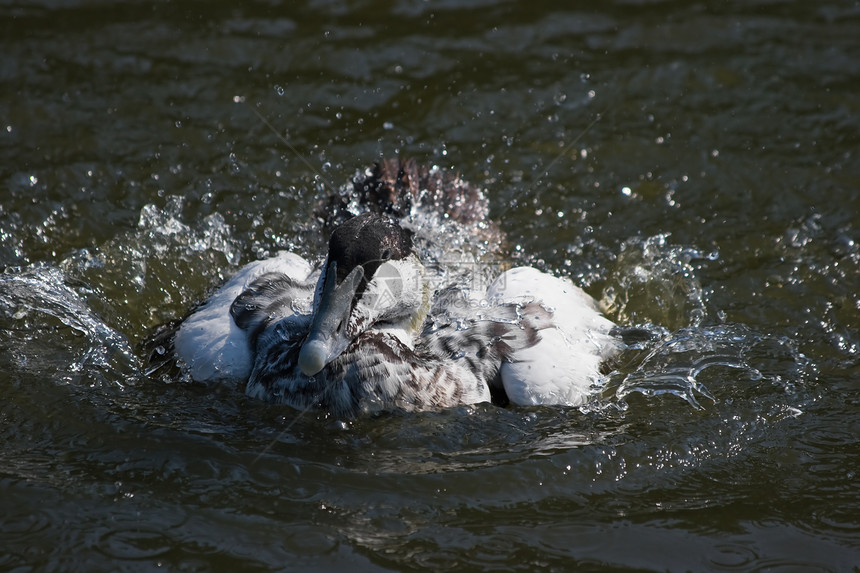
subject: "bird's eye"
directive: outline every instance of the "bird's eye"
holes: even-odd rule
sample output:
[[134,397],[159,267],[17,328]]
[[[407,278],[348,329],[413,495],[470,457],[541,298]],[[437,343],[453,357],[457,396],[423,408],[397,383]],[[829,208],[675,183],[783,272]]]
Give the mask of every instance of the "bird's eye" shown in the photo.
[[392,251],[391,253],[391,248],[386,248],[381,254],[381,260],[386,261],[390,259],[391,257]]

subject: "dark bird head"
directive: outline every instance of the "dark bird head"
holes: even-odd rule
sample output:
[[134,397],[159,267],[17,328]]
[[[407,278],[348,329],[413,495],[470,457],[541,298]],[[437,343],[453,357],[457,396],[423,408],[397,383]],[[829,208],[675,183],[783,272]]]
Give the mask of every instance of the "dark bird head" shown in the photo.
[[367,213],[348,220],[335,229],[330,239],[328,254],[317,286],[311,328],[299,354],[299,367],[305,375],[313,376],[335,359],[363,332],[369,329],[386,330],[399,337],[408,337],[420,328],[426,315],[429,302],[424,276],[424,270],[413,249],[411,233],[385,217],[372,213]]

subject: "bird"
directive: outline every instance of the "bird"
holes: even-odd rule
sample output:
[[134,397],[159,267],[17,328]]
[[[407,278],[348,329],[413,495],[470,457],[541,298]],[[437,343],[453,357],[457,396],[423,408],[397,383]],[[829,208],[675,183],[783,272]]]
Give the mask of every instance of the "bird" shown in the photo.
[[[594,299],[567,279],[527,266],[503,269],[486,285],[475,280],[475,262],[492,261],[480,268],[497,268],[492,252],[505,240],[497,225],[487,220],[483,194],[445,171],[421,168],[411,161],[388,160],[356,179],[350,195],[331,198],[323,228],[331,229],[325,259],[317,267],[291,251],[245,265],[207,301],[172,330],[172,351],[185,374],[196,381],[242,380],[247,396],[304,410],[317,408],[336,416],[350,417],[395,409],[415,411],[489,402],[501,405],[582,405],[599,389],[604,377],[601,368],[624,347],[611,320],[601,314]],[[453,226],[459,235],[434,234],[434,225]],[[445,262],[454,253],[471,265]]]

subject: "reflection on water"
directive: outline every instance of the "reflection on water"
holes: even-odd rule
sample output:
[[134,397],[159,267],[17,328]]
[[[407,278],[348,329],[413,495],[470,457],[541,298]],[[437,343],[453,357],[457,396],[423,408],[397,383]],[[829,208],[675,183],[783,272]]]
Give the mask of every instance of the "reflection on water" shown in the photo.
[[[860,545],[860,414],[857,381],[860,371],[860,254],[857,90],[860,85],[857,8],[850,2],[797,3],[611,2],[592,7],[536,2],[353,2],[157,4],[62,2],[4,4],[0,79],[10,97],[0,99],[0,484],[0,569],[74,570],[433,569],[853,570]],[[628,342],[595,400],[582,408],[501,408],[485,405],[419,413],[385,412],[351,421],[258,403],[232,387],[210,387],[143,375],[140,343],[153,326],[188,312],[242,264],[286,248],[318,261],[325,244],[316,214],[327,196],[378,157],[400,154],[449,169],[488,190],[492,216],[508,234],[506,258],[570,276],[601,302]],[[249,106],[267,118],[289,146],[271,133]]]

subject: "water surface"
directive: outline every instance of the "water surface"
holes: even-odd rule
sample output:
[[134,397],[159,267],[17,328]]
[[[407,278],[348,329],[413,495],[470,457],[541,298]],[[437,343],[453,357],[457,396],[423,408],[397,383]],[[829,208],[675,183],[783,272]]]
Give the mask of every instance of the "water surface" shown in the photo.
[[[855,2],[688,2],[620,0],[602,3],[361,1],[112,3],[48,0],[0,3],[0,396],[0,569],[12,571],[265,570],[759,570],[856,571],[860,562],[860,160],[860,6]],[[569,276],[604,304],[611,319],[652,333],[626,350],[597,399],[583,408],[498,408],[489,405],[341,420],[252,401],[234,387],[203,387],[168,377],[146,377],[141,343],[154,326],[188,312],[242,264],[287,248],[318,260],[325,247],[315,212],[322,200],[380,157],[406,155],[459,172],[491,195],[491,213],[510,237],[509,259]]]

